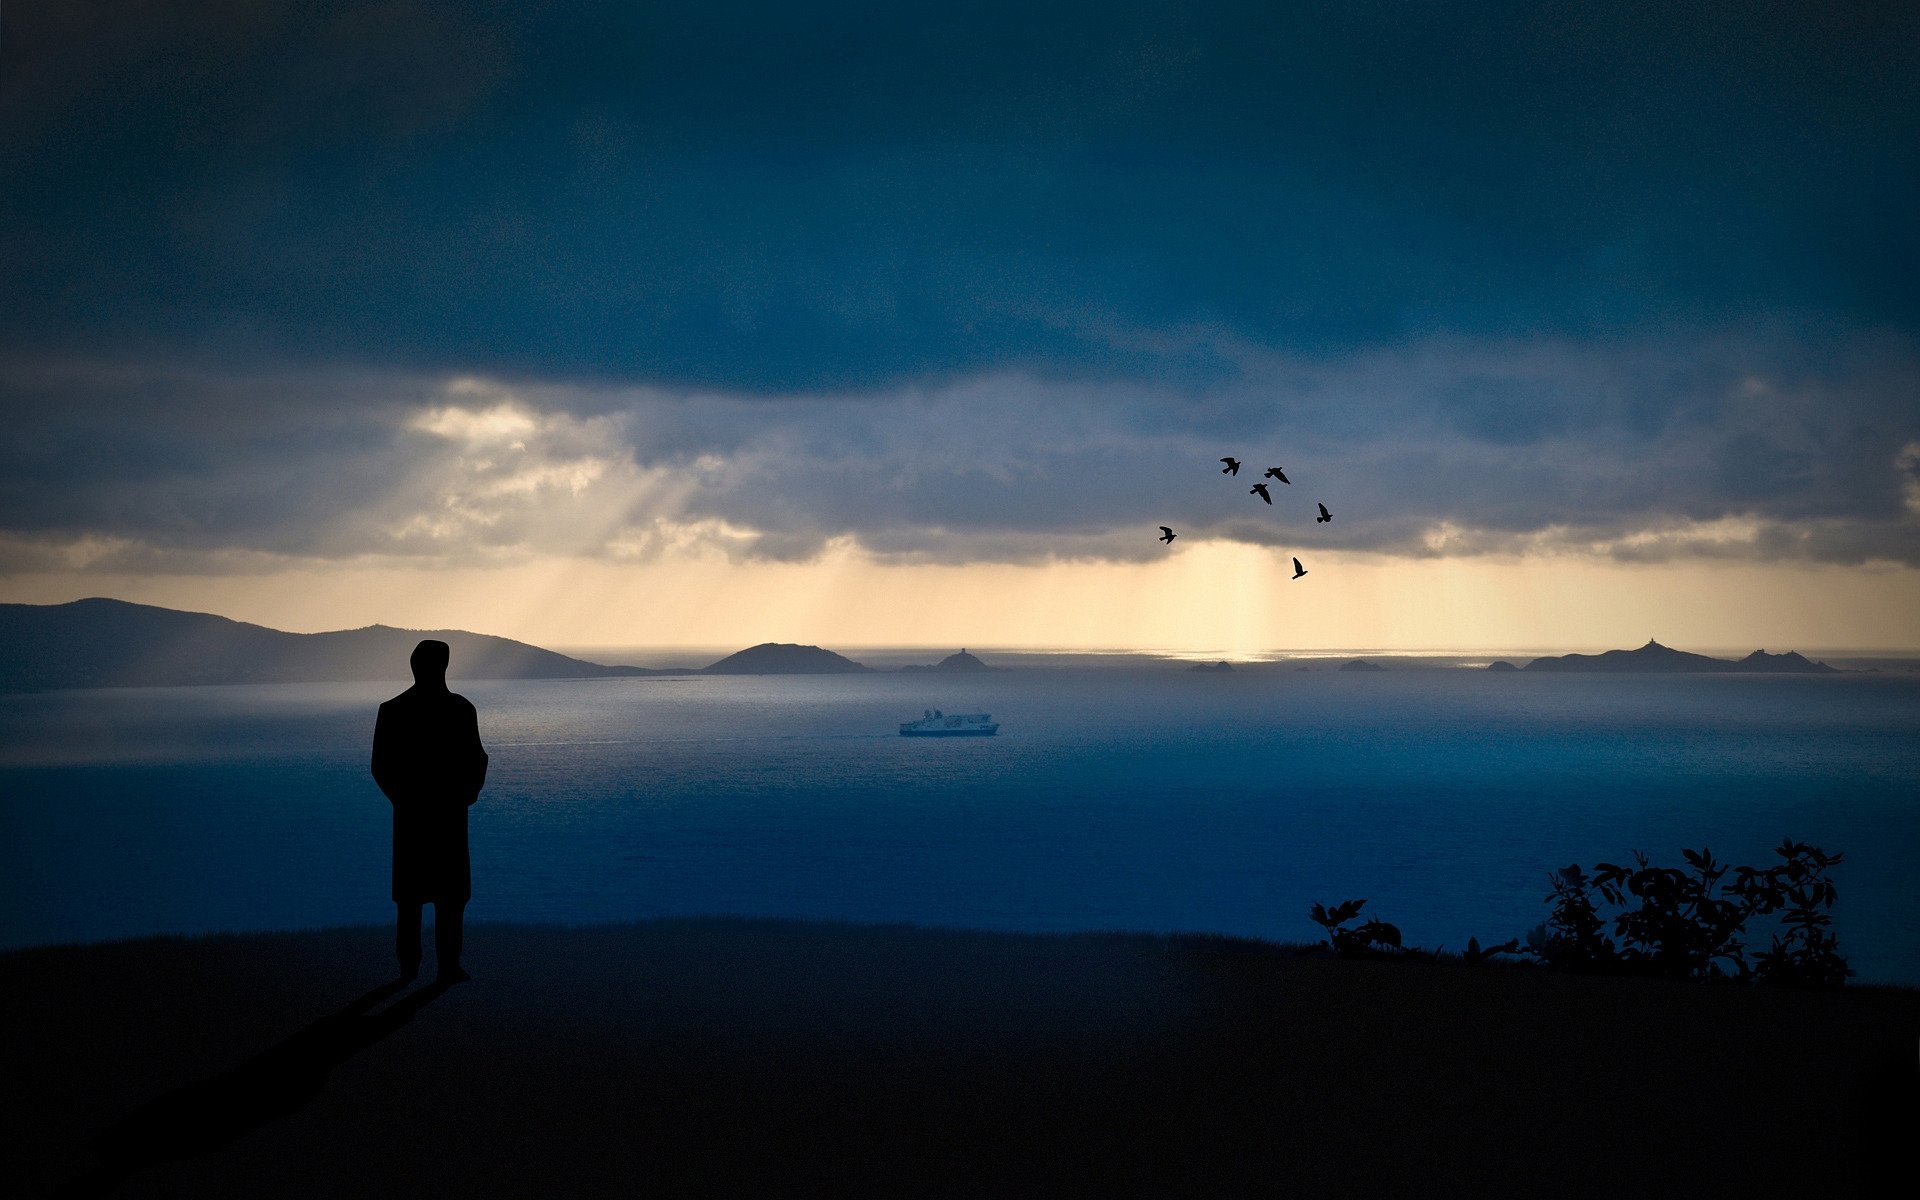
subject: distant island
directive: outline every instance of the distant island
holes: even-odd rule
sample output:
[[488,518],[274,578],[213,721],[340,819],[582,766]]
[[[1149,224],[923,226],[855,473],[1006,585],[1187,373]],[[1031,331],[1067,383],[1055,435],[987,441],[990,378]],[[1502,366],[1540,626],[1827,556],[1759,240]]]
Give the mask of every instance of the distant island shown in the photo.
[[1636,650],[1610,650],[1597,655],[1575,654],[1537,658],[1526,666],[1526,670],[1557,672],[1616,673],[1838,673],[1835,668],[1806,658],[1797,652],[1772,654],[1760,649],[1740,660],[1721,659],[1674,649],[1651,640]]
[[823,674],[868,672],[870,668],[817,646],[786,643],[763,643],[735,653],[705,668],[703,673],[720,675]]
[[1378,672],[1384,669],[1377,664],[1366,660],[1353,660],[1341,665],[1338,670],[1344,672]]
[[1510,672],[1520,670],[1516,665],[1509,661],[1503,660],[1496,660],[1486,665],[1485,670],[1500,672]]
[[930,671],[973,672],[995,670],[963,648],[958,652],[948,656],[936,664],[929,665],[915,664],[904,666],[900,670],[909,671]]
[[1222,660],[1212,663],[1196,663],[1186,669],[1191,672],[1218,673],[1232,672],[1234,668],[1227,660]]

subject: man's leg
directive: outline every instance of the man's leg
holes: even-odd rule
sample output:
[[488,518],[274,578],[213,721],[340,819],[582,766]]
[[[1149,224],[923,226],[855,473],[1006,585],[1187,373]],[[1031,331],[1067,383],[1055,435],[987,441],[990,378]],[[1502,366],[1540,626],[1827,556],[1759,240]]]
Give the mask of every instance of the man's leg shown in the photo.
[[463,941],[464,901],[435,901],[437,978],[452,982],[468,978],[460,963]]
[[403,981],[410,981],[417,976],[422,957],[422,905],[418,903],[397,902],[396,949]]

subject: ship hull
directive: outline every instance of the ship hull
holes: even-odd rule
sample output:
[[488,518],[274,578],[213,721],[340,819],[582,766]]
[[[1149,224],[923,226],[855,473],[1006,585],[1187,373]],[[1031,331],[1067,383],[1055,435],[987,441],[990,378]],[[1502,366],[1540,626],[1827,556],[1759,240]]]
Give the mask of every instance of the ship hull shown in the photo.
[[997,726],[992,728],[977,728],[916,730],[902,729],[899,734],[904,737],[976,737],[993,736],[997,734]]

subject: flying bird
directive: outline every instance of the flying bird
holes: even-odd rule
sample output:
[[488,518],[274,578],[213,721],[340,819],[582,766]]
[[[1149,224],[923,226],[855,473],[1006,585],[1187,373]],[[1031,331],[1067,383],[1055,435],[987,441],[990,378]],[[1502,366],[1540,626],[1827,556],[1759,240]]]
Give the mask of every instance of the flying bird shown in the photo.
[[1219,460],[1225,465],[1222,470],[1222,474],[1236,475],[1241,465],[1239,461],[1231,457],[1224,457]]
[[1177,536],[1171,528],[1163,525],[1159,527],[1162,531],[1162,536],[1158,539],[1164,543],[1170,544]]
[[1325,523],[1331,521],[1331,515],[1329,511],[1323,503],[1318,504],[1319,515],[1316,519],[1316,523]]
[[1268,477],[1276,479],[1281,483],[1290,485],[1290,481],[1285,474],[1283,468],[1277,467],[1269,467],[1264,474],[1264,477]]
[[1293,557],[1294,574],[1290,578],[1297,579],[1305,575],[1307,572],[1297,557]]
[[1256,494],[1269,505],[1273,504],[1268,489],[1268,485],[1264,484],[1255,484],[1250,490],[1250,494]]

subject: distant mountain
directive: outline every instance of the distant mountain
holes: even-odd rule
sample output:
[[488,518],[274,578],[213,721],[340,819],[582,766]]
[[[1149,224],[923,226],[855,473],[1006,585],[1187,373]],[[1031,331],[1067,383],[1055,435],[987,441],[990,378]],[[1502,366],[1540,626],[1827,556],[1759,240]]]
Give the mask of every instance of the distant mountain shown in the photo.
[[1514,663],[1504,660],[1497,660],[1488,664],[1485,669],[1489,671],[1502,672],[1508,672],[1515,671],[1520,669]]
[[1601,673],[1836,673],[1834,668],[1808,659],[1796,652],[1772,655],[1760,649],[1741,660],[1727,660],[1673,649],[1651,640],[1636,650],[1612,650],[1595,655],[1577,654],[1543,657],[1529,663],[1525,670]]
[[591,663],[504,638],[452,630],[406,630],[377,625],[360,629],[309,634],[291,633],[211,615],[96,598],[55,605],[0,604],[0,690],[19,691],[61,688],[409,679],[408,656],[423,637],[447,641],[451,651],[450,679],[523,678],[588,678],[677,673]]
[[1223,660],[1211,663],[1197,663],[1186,669],[1191,672],[1216,673],[1232,672],[1233,668],[1229,661]]
[[986,671],[994,670],[977,657],[970,654],[964,648],[957,653],[950,655],[933,665],[909,665],[901,669],[908,671],[954,671],[961,672]]
[[871,669],[835,653],[816,646],[785,643],[763,643],[735,653],[703,669],[706,674],[746,674],[750,675],[819,674],[864,672]]
[[1740,670],[1755,672],[1822,673],[1838,673],[1837,669],[1819,661],[1809,660],[1795,650],[1780,654],[1770,654],[1763,650],[1756,650],[1738,663]]
[[1343,672],[1376,672],[1384,669],[1377,664],[1366,660],[1353,660],[1341,665],[1338,669]]

